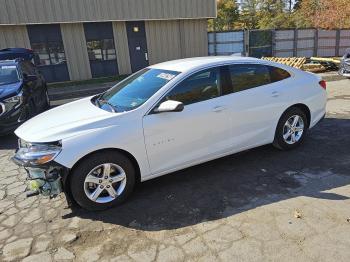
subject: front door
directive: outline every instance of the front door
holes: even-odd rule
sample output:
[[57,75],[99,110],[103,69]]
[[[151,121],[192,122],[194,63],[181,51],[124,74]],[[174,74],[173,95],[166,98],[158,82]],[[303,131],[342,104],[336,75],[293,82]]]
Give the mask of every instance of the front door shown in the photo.
[[151,170],[154,175],[177,169],[216,156],[228,151],[231,145],[231,124],[228,120],[226,100],[221,96],[220,85],[220,78],[219,69],[210,69],[198,73],[191,76],[172,89],[165,97],[162,101],[169,100],[181,101],[185,106],[183,112],[171,112],[146,115],[143,120],[145,142],[150,166]]
[[146,38],[145,25],[143,21],[133,21],[131,22],[126,22],[127,35],[128,39],[129,51],[131,67],[133,72],[137,71],[148,66],[149,65],[148,58],[147,43]]

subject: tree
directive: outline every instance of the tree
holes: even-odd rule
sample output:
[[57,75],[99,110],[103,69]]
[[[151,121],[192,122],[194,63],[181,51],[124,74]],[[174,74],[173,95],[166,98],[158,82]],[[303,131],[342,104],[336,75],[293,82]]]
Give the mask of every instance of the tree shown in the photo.
[[217,18],[209,21],[209,30],[212,31],[232,30],[235,26],[235,22],[237,22],[239,17],[239,14],[238,7],[235,0],[218,0],[217,5],[218,15],[217,13]]
[[333,1],[325,0],[303,0],[300,5],[300,7],[297,12],[298,12],[300,17],[304,17],[305,22],[303,26],[310,26],[318,28],[331,29],[342,28],[346,28],[350,27],[350,7],[349,0],[331,0]]

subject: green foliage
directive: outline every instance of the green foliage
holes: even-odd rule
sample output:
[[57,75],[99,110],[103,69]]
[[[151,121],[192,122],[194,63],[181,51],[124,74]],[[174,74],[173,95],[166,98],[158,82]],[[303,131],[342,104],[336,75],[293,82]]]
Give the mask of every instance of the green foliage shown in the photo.
[[234,25],[237,20],[238,20],[239,14],[238,8],[235,0],[220,0],[217,2],[217,6],[218,12],[217,17],[218,18],[209,20],[209,31],[226,30],[230,30],[234,29]]
[[332,29],[330,28],[350,27],[350,7],[349,0],[259,0],[241,0],[239,6],[235,0],[218,0],[218,18],[209,21],[209,31],[220,31],[236,29],[269,29],[292,28],[318,27]]

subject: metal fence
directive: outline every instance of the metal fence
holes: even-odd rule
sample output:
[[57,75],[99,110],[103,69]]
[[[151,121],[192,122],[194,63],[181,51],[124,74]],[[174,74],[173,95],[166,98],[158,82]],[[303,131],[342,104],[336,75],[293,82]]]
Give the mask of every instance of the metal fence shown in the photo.
[[245,53],[245,32],[243,31],[229,31],[225,32],[212,32],[208,33],[209,47],[209,55],[229,55],[235,53]]
[[236,53],[243,53],[255,57],[267,56],[286,57],[304,57],[319,56],[326,57],[339,56],[343,55],[345,49],[350,47],[350,29],[329,30],[313,29],[289,29],[285,30],[254,30],[240,31],[218,32],[210,32],[208,36],[209,42],[209,55],[226,55]]

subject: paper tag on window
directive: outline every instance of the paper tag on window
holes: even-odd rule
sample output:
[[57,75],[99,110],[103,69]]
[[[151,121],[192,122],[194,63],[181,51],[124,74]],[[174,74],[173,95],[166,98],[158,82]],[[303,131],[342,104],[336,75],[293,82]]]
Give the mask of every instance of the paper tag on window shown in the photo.
[[1,69],[16,69],[16,66],[1,66]]
[[175,75],[167,73],[160,73],[160,74],[156,76],[158,77],[169,81],[175,77]]

